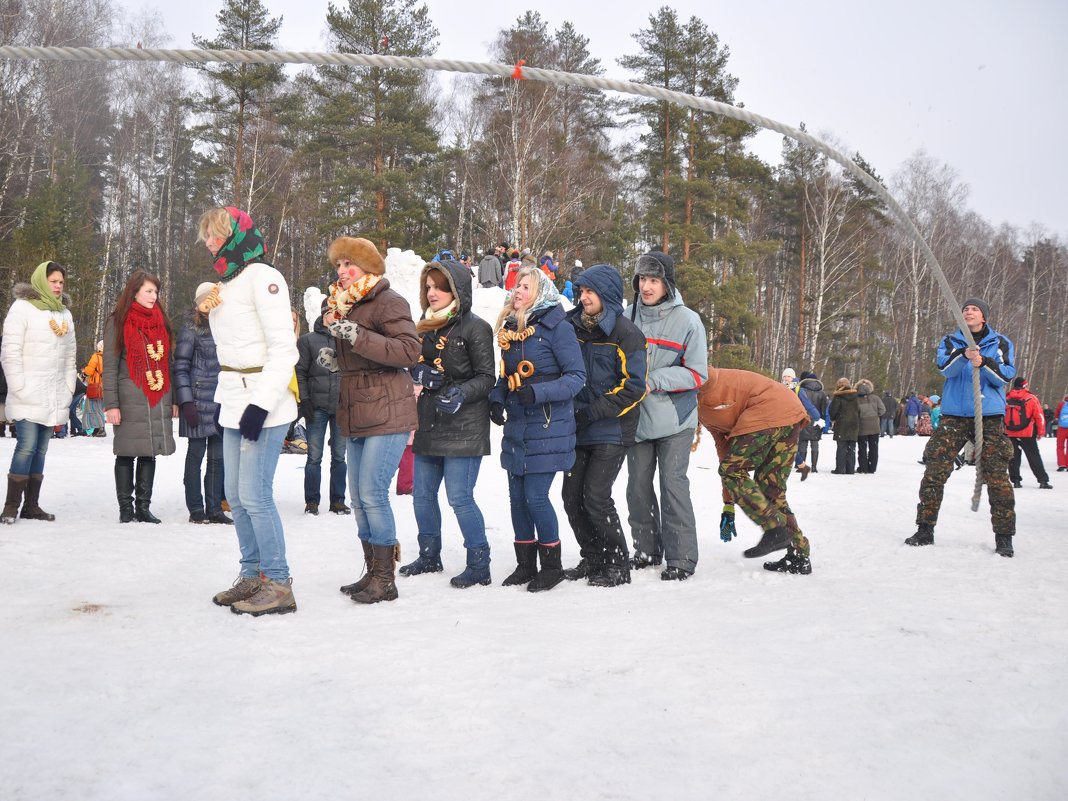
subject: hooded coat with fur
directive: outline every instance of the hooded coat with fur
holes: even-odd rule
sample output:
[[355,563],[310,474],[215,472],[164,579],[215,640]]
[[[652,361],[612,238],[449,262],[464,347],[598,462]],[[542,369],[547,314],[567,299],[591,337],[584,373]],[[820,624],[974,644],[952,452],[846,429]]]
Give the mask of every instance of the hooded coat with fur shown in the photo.
[[859,436],[879,435],[881,424],[880,420],[886,409],[881,399],[874,391],[873,383],[863,378],[857,385],[857,399],[859,414]]
[[[472,277],[464,265],[456,261],[446,261],[441,266],[458,306],[456,315],[444,326],[421,334],[420,360],[431,366],[440,357],[446,383],[439,389],[422,391],[418,399],[418,428],[414,436],[413,450],[417,455],[443,457],[465,457],[484,456],[490,454],[489,394],[495,383],[495,369],[492,326],[472,312]],[[465,398],[455,415],[438,411],[436,400],[452,386],[459,387]],[[420,301],[424,314],[429,307],[426,289],[426,276],[431,269],[438,269],[427,265],[420,275]]]
[[837,388],[833,394],[829,414],[833,424],[833,438],[837,441],[857,441],[860,433],[860,412],[856,389],[848,386]]
[[[38,309],[29,301],[38,299],[39,293],[29,283],[18,283],[14,288],[15,299],[4,321],[2,346],[0,357],[7,382],[6,415],[10,421],[26,420],[48,427],[68,423],[70,405],[76,385],[76,344],[73,318],[68,308],[58,312]],[[54,321],[58,327],[67,326],[67,333],[58,337],[49,324]]]

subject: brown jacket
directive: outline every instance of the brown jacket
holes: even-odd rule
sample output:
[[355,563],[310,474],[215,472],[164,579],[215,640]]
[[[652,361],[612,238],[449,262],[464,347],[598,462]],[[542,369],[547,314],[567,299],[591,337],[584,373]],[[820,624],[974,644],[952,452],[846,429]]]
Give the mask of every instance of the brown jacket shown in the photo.
[[408,432],[417,428],[417,410],[412,381],[407,369],[415,364],[420,354],[420,345],[408,302],[396,292],[390,289],[388,279],[382,279],[348,312],[347,319],[360,325],[354,345],[346,340],[337,340],[337,358],[341,379],[337,419],[342,436],[359,437]]
[[718,369],[710,367],[708,380],[698,392],[698,412],[700,423],[712,433],[721,456],[725,454],[727,439],[767,429],[790,426],[809,419],[801,402],[795,393],[780,383],[754,372],[734,369]]

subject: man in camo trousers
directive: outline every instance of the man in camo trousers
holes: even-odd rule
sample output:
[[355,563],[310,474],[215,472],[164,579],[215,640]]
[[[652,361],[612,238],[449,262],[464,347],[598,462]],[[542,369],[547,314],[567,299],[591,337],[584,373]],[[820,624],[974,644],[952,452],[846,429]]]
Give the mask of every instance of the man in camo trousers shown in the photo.
[[988,325],[989,307],[982,299],[972,298],[965,301],[962,307],[963,316],[976,344],[976,348],[968,348],[964,334],[958,330],[944,337],[938,347],[936,364],[945,377],[941,422],[926,446],[924,453],[926,467],[920,486],[916,533],[904,541],[911,546],[932,545],[945,482],[954,469],[954,459],[963,446],[974,438],[973,370],[979,370],[982,405],[982,423],[983,445],[979,462],[988,495],[995,540],[995,552],[1004,557],[1012,557],[1015,528],[1014,494],[1007,470],[1013,456],[1013,448],[1004,430],[1004,416],[1006,405],[1006,388],[1016,375],[1013,343]]

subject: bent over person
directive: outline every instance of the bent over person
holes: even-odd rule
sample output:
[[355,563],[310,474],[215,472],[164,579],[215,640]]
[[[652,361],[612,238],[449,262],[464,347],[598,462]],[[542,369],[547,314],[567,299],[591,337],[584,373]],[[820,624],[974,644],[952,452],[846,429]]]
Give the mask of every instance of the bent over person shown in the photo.
[[983,444],[980,461],[983,481],[987,486],[997,554],[1010,558],[1014,555],[1012,539],[1015,533],[1014,492],[1008,476],[1008,466],[1013,456],[1013,448],[1004,430],[1004,415],[1006,407],[1006,387],[1016,375],[1013,342],[987,325],[989,308],[984,301],[974,298],[964,301],[962,315],[977,346],[970,349],[962,332],[956,331],[942,338],[937,351],[936,364],[945,377],[941,422],[924,449],[925,472],[920,486],[916,533],[904,541],[911,546],[932,545],[945,483],[954,469],[954,461],[962,446],[974,439],[973,371],[978,370],[982,403],[982,426]]
[[736,535],[735,505],[740,506],[747,516],[763,530],[760,542],[743,553],[748,558],[755,558],[786,548],[787,553],[780,561],[764,563],[765,570],[807,575],[811,573],[809,541],[802,532],[786,498],[786,487],[802,430],[811,421],[796,394],[781,384],[754,372],[728,369],[710,369],[708,381],[698,394],[698,413],[701,424],[712,433],[720,460],[719,468],[724,504],[720,526],[720,538],[727,543]]

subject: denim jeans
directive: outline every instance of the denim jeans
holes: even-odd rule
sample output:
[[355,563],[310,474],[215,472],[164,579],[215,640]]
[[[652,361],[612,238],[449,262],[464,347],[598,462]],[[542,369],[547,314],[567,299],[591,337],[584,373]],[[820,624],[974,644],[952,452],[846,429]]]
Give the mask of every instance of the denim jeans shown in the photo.
[[533,542],[537,531],[537,541],[543,545],[553,545],[559,542],[559,527],[557,515],[548,495],[556,473],[530,473],[520,476],[508,472],[511,518],[516,542]]
[[350,498],[359,538],[377,546],[392,545],[396,544],[396,525],[390,502],[390,490],[393,477],[397,470],[409,437],[408,432],[347,439],[347,466]]
[[477,480],[482,460],[482,456],[462,457],[425,456],[416,454],[414,458],[414,475],[413,494],[414,510],[419,534],[441,537],[442,518],[438,501],[439,488],[444,479],[448,502],[453,510],[463,536],[464,547],[468,549],[488,546],[483,516],[473,497],[473,489]]
[[[188,511],[192,514],[198,512],[204,512],[209,516],[222,514],[221,504],[224,484],[223,449],[223,439],[221,435],[214,435],[207,438],[189,438],[187,448],[184,476],[185,497]],[[204,491],[202,496],[200,467],[207,453],[207,465],[203,480]]]
[[257,441],[253,442],[243,438],[238,429],[223,428],[223,451],[226,494],[233,516],[241,554],[240,567],[241,575],[254,577],[261,573],[271,580],[280,581],[289,577],[289,569],[286,561],[284,534],[280,518],[273,497],[273,483],[275,471],[288,425],[263,428]]
[[321,499],[321,466],[327,429],[329,429],[331,457],[330,466],[329,500],[331,504],[344,502],[346,481],[345,440],[341,436],[335,416],[322,409],[316,409],[307,426],[307,459],[305,467],[304,494],[305,503],[319,504]]
[[19,475],[42,474],[48,445],[53,433],[53,427],[40,424],[25,420],[19,420],[14,422],[17,441],[10,468],[10,474]]
[[881,433],[892,438],[896,432],[895,431],[895,421],[891,418],[881,418]]
[[68,412],[69,422],[68,420],[69,431],[72,436],[78,436],[84,434],[84,428],[78,416],[78,407],[85,394],[75,394],[72,399]]

